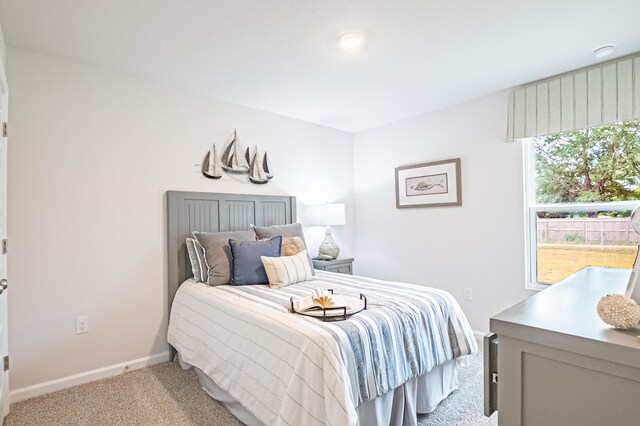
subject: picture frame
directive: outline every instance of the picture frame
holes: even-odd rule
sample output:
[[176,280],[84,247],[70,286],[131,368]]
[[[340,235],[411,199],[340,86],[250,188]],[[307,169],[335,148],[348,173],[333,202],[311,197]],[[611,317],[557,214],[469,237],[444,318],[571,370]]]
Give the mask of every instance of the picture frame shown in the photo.
[[436,207],[451,206],[462,206],[461,163],[460,158],[452,159],[423,163],[404,165],[395,168],[396,200],[396,208]]

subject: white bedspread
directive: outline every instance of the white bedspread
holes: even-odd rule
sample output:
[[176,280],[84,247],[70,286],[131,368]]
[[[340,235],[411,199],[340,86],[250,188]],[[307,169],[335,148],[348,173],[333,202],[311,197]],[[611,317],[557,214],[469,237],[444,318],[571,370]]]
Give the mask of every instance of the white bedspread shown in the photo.
[[[271,289],[267,286],[227,286],[211,287],[188,279],[180,288],[173,303],[168,334],[169,343],[179,351],[186,362],[202,370],[265,425],[349,425],[357,423],[356,407],[449,360],[477,352],[477,346],[471,328],[454,298],[446,292],[432,288],[317,271],[316,280],[278,289]],[[332,288],[344,294],[366,293],[369,301],[369,309],[346,321],[327,323],[288,312],[289,297],[307,295],[315,287]]]

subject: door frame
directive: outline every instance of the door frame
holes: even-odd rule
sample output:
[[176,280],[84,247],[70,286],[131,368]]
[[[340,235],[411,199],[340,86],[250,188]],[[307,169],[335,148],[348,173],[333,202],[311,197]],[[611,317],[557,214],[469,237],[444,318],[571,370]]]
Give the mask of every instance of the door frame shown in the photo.
[[[0,194],[2,197],[1,204],[4,209],[4,219],[0,213],[0,220],[4,220],[4,235],[0,235],[0,246],[1,246],[1,240],[7,238],[7,217],[8,211],[7,207],[8,177],[7,167],[8,163],[8,137],[3,136],[2,127],[2,123],[8,121],[9,90],[8,81],[6,75],[6,55],[5,60],[0,66],[0,91],[2,114],[0,118],[0,148],[3,152],[1,170],[0,185],[4,184],[4,190],[0,189]],[[0,319],[4,324],[3,342],[4,353],[0,353],[0,361],[9,355],[8,344],[8,288],[6,288],[0,297],[4,297],[4,301],[0,302],[0,306],[4,308],[0,313],[3,316]],[[0,408],[3,418],[8,415],[10,406],[9,372],[8,370],[2,375],[4,395],[0,395]],[[0,262],[4,262],[4,275],[0,279],[7,278],[7,254],[2,252],[0,247]],[[0,362],[0,368],[4,367],[3,362]]]

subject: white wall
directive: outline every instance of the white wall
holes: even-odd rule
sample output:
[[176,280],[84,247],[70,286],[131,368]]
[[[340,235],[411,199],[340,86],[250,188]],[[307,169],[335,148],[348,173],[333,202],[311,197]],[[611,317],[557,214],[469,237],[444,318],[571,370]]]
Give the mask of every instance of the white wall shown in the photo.
[[6,70],[6,46],[3,31],[1,25],[0,28],[0,59],[2,68]]
[[[350,217],[353,213],[353,135],[284,117],[210,99],[198,97],[123,76],[19,50],[8,49],[8,73],[11,84],[9,151],[9,195],[8,222],[9,244],[11,389],[16,389],[54,379],[166,351],[167,310],[164,302],[166,268],[164,244],[165,210],[163,195],[169,189],[216,192],[297,195],[301,219],[305,215],[300,206],[328,201],[345,201]],[[276,178],[264,187],[226,176],[217,182],[203,178],[196,167],[213,141],[223,142],[236,126],[245,143],[269,149]],[[346,256],[353,253],[353,234],[348,226],[335,232]],[[89,315],[91,332],[75,336],[75,316]],[[322,228],[309,230],[308,243],[315,250],[322,237]]]
[[[475,330],[488,331],[488,317],[532,294],[524,289],[524,273],[521,148],[516,144],[505,144],[507,95],[502,93],[459,106],[381,127],[354,136],[335,130],[186,93],[123,76],[19,50],[8,49],[8,76],[11,83],[9,173],[9,238],[11,388],[15,389],[166,351],[166,332],[164,234],[164,192],[169,189],[216,192],[297,195],[300,219],[304,221],[304,206],[329,201],[347,202],[348,226],[334,230],[345,255],[356,255],[355,273],[436,286],[448,290],[459,300]],[[463,207],[395,209],[394,169],[397,165],[457,157],[462,159]],[[277,178],[263,187],[225,176],[220,182],[203,179],[196,166],[213,140],[220,142],[237,126],[243,141],[269,149]],[[90,315],[91,333],[75,336],[74,320],[78,315]],[[306,229],[309,245],[315,249],[322,238],[321,228]],[[473,301],[462,301],[462,288],[473,287]]]
[[[394,123],[355,135],[354,168],[356,210],[356,259],[354,270],[358,274],[435,286],[451,292],[459,301],[476,331],[487,331],[489,317],[531,295],[524,287],[524,234],[521,145],[505,143],[506,128],[507,94],[502,93],[448,109]],[[395,209],[394,168],[402,164],[433,161],[461,157],[463,206],[458,207]],[[473,288],[473,301],[463,301],[463,286]]]

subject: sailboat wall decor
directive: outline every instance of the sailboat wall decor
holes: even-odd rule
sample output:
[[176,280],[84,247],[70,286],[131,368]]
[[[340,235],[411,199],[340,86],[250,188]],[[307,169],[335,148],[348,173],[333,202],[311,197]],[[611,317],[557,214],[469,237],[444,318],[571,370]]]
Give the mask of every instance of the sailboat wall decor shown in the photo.
[[224,172],[233,175],[247,174],[249,181],[255,184],[267,184],[273,177],[273,171],[267,151],[261,154],[256,145],[251,153],[249,146],[244,151],[238,139],[237,130],[234,130],[225,143],[221,158],[219,157],[215,142],[205,155],[200,168],[201,172],[206,178],[215,179],[220,179]]
[[206,154],[202,163],[201,170],[203,175],[208,178],[215,179],[220,179],[222,176],[222,172],[223,172],[221,163],[217,153],[216,145],[214,143],[211,149]]
[[227,173],[240,174],[245,174],[249,172],[249,165],[246,159],[246,156],[243,150],[237,135],[237,130],[234,130],[234,132],[228,140],[223,152],[221,159],[222,167]]
[[261,158],[257,146],[253,152],[250,164],[249,173],[249,179],[251,183],[258,184],[266,184],[269,180],[263,166],[265,157]]

